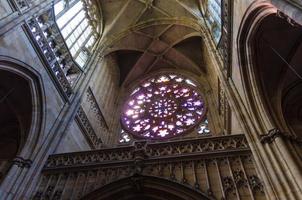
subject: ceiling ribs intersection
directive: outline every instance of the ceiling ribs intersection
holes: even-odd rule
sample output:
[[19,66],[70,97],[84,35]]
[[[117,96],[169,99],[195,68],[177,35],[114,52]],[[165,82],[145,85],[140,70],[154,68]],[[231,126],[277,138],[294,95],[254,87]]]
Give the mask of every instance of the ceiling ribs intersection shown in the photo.
[[[113,36],[124,30],[116,30],[123,19],[123,29],[129,29],[129,32],[127,36],[113,44],[107,53],[110,53],[123,50],[127,50],[141,52],[141,55],[123,80],[125,85],[135,80],[142,75],[150,72],[160,64],[167,65],[162,68],[168,67],[176,69],[182,69],[192,71],[190,72],[200,74],[203,72],[201,66],[198,65],[199,61],[193,60],[182,52],[175,48],[176,45],[188,38],[201,35],[194,30],[187,27],[174,24],[169,24],[164,27],[159,28],[155,26],[141,29],[142,30],[131,30],[131,27],[154,19],[158,20],[172,18],[179,18],[188,17],[192,18],[196,21],[201,20],[200,1],[187,0],[183,1],[173,0],[130,0],[124,4],[110,25],[106,28],[105,36],[108,35]],[[135,5],[141,9],[130,9],[130,4],[133,6],[136,2],[141,5]],[[162,29],[160,30],[152,31],[157,33],[148,32],[143,32],[147,29],[148,30],[153,29]],[[176,11],[172,11],[166,8],[170,4]],[[155,12],[160,13],[163,17],[158,17]],[[147,20],[143,18],[146,13],[149,18]],[[175,14],[177,10],[182,12]],[[173,33],[171,35],[171,29],[173,29]],[[128,16],[133,15],[127,18],[124,16]],[[199,59],[202,59],[201,54]],[[108,2],[107,0],[102,3]],[[201,50],[201,44],[199,48]]]

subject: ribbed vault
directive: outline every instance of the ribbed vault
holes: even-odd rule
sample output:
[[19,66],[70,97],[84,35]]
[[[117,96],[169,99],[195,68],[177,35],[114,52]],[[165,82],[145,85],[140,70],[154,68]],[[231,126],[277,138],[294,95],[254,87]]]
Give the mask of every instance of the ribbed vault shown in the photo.
[[143,75],[163,69],[184,70],[190,72],[199,76],[206,72],[203,62],[202,53],[204,47],[203,30],[204,22],[201,10],[201,1],[196,1],[188,0],[184,1],[174,0],[134,0],[122,1],[123,0],[112,1],[106,0],[101,2],[101,5],[104,27],[101,41],[103,45],[103,50],[106,55],[114,53],[118,62],[120,73],[120,84],[128,85]]

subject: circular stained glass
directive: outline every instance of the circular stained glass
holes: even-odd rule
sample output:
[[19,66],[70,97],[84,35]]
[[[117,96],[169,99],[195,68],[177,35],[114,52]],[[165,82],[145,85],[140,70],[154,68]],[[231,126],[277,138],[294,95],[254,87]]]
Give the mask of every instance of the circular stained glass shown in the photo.
[[205,103],[200,93],[196,89],[196,85],[190,80],[178,75],[161,75],[156,77],[151,78],[144,82],[132,92],[129,99],[126,102],[121,117],[121,122],[124,129],[135,136],[142,138],[157,139],[177,136],[189,131],[199,124],[204,117],[205,113]]

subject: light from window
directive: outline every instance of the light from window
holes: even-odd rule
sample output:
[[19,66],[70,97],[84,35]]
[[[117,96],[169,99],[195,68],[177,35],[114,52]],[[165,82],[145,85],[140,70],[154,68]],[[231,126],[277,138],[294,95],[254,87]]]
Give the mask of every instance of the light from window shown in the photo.
[[208,126],[208,119],[206,119],[201,123],[199,124],[197,132],[199,133],[197,134],[204,135],[210,135],[211,132]]
[[192,81],[178,75],[159,75],[144,82],[132,92],[129,99],[126,102],[121,117],[122,127],[128,132],[139,138],[159,139],[175,137],[190,131],[203,120],[205,113],[205,106],[204,101],[196,86]]
[[207,7],[206,16],[206,20],[207,24],[211,31],[213,36],[216,43],[218,43],[220,39],[222,33],[221,32],[222,21],[221,20],[221,1],[223,0],[208,0]]
[[84,67],[89,57],[89,54],[92,49],[96,39],[96,34],[90,24],[87,17],[86,12],[84,8],[84,4],[79,0],[75,0],[71,1],[61,0],[54,5],[54,8],[56,16],[56,20],[57,24],[60,29],[63,36],[72,56],[79,66]]
[[128,143],[132,140],[131,139],[128,133],[127,133],[123,130],[122,129],[120,134],[122,134],[120,136],[119,143]]

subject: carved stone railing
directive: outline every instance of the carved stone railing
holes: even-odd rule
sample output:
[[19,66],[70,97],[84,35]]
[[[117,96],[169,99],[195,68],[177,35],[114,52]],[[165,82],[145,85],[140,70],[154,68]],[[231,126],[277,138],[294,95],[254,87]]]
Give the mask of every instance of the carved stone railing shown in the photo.
[[88,141],[92,149],[97,149],[101,146],[102,142],[101,138],[98,137],[95,132],[90,122],[89,121],[87,116],[82,107],[79,107],[78,111],[77,112],[76,119],[79,121],[80,125],[81,126]]
[[144,141],[136,142],[129,146],[124,146],[113,148],[106,148],[98,150],[54,155],[50,156],[45,166],[37,188],[33,199],[79,199],[95,190],[118,180],[135,175],[145,175],[163,178],[190,187],[194,190],[198,190],[212,198],[221,199],[265,199],[262,184],[256,172],[252,155],[244,135],[232,135],[234,136],[213,137],[166,142],[148,142]]
[[81,74],[81,71],[75,62],[74,62],[66,44],[55,21],[55,17],[52,9],[47,11],[41,15],[30,19],[26,22],[25,26],[27,30],[34,45],[42,57],[44,63],[48,68],[55,80],[58,84],[64,95],[68,98],[72,95],[72,87]]

